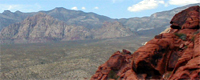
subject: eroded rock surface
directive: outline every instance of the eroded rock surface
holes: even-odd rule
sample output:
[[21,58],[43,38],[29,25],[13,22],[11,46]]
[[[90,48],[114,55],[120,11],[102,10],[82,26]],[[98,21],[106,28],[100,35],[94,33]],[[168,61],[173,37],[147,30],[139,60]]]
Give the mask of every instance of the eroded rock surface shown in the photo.
[[155,38],[147,42],[147,44],[141,47],[132,54],[128,51],[127,50],[123,50],[122,52],[119,51],[115,53],[110,57],[108,61],[101,65],[96,72],[91,78],[91,80],[105,80],[109,79],[111,80],[115,79],[122,80],[129,80],[146,79],[177,80],[182,79],[199,80],[200,78],[200,29],[199,31],[200,25],[199,27],[200,21],[200,7],[198,6],[193,6],[175,15],[171,21],[171,28],[169,32],[167,33],[163,33],[155,36]]

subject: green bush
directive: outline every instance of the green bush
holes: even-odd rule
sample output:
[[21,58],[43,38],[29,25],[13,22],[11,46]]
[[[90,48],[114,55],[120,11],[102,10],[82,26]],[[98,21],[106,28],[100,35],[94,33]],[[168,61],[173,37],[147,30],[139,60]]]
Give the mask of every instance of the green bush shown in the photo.
[[179,33],[175,33],[175,35],[179,37],[181,39],[185,41],[187,38],[186,34]]

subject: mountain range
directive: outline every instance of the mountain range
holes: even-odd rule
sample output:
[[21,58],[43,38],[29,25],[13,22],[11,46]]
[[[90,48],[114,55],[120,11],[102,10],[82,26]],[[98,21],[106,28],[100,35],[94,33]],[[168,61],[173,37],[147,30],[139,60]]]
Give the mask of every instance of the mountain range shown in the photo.
[[178,12],[191,6],[198,5],[200,5],[200,3],[196,4],[193,4],[180,7],[167,11],[159,12],[155,13],[148,17],[138,17],[117,19],[113,19],[105,16],[90,12],[88,13],[81,11],[70,10],[60,7],[58,7],[52,10],[35,12],[25,13],[19,11],[13,12],[6,10],[2,13],[0,13],[0,35],[1,43],[8,43],[12,42],[17,43],[29,43],[53,41],[59,41],[78,40],[99,39],[113,38],[120,37],[133,36],[131,35],[138,36],[136,35],[141,36],[141,35],[146,36],[153,36],[156,34],[158,34],[169,26],[171,18]]

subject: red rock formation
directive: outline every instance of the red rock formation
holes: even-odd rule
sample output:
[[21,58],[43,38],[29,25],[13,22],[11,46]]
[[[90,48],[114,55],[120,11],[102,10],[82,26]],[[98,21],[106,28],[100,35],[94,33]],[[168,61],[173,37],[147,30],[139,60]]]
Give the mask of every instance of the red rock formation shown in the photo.
[[101,65],[96,72],[91,78],[91,80],[105,80],[109,79],[111,80],[115,79],[122,80],[128,80],[147,79],[176,80],[183,79],[187,79],[196,80],[200,79],[200,29],[199,31],[200,25],[199,27],[200,21],[200,7],[198,6],[193,6],[175,15],[171,21],[171,29],[169,33],[165,33],[161,34],[155,36],[155,38],[147,42],[147,44],[141,47],[136,51],[132,54],[128,51],[124,50],[121,52],[118,51],[111,56],[108,61]]

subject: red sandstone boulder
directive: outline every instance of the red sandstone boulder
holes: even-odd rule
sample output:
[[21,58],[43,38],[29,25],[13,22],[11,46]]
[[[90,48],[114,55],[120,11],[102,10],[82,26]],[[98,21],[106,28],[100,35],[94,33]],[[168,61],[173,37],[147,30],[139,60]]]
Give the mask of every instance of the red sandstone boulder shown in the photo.
[[199,20],[200,16],[199,17],[200,13],[199,14],[200,9],[199,6],[193,6],[195,7],[191,7],[187,9],[182,11],[183,12],[180,12],[173,17],[170,23],[172,24],[171,27],[171,28],[178,29],[184,28],[185,30],[185,28],[188,29],[199,29],[200,18]]
[[115,79],[122,80],[129,80],[146,79],[177,80],[182,79],[195,80],[199,80],[200,78],[200,29],[199,31],[200,18],[199,13],[200,15],[200,8],[199,6],[195,6],[187,9],[175,15],[171,21],[171,29],[169,33],[165,33],[155,36],[155,38],[147,42],[147,44],[141,47],[132,54],[128,50],[124,50],[121,52],[118,51],[111,56],[108,61],[101,65],[96,72],[97,73],[92,76],[91,80],[105,80],[109,79],[111,80]]

